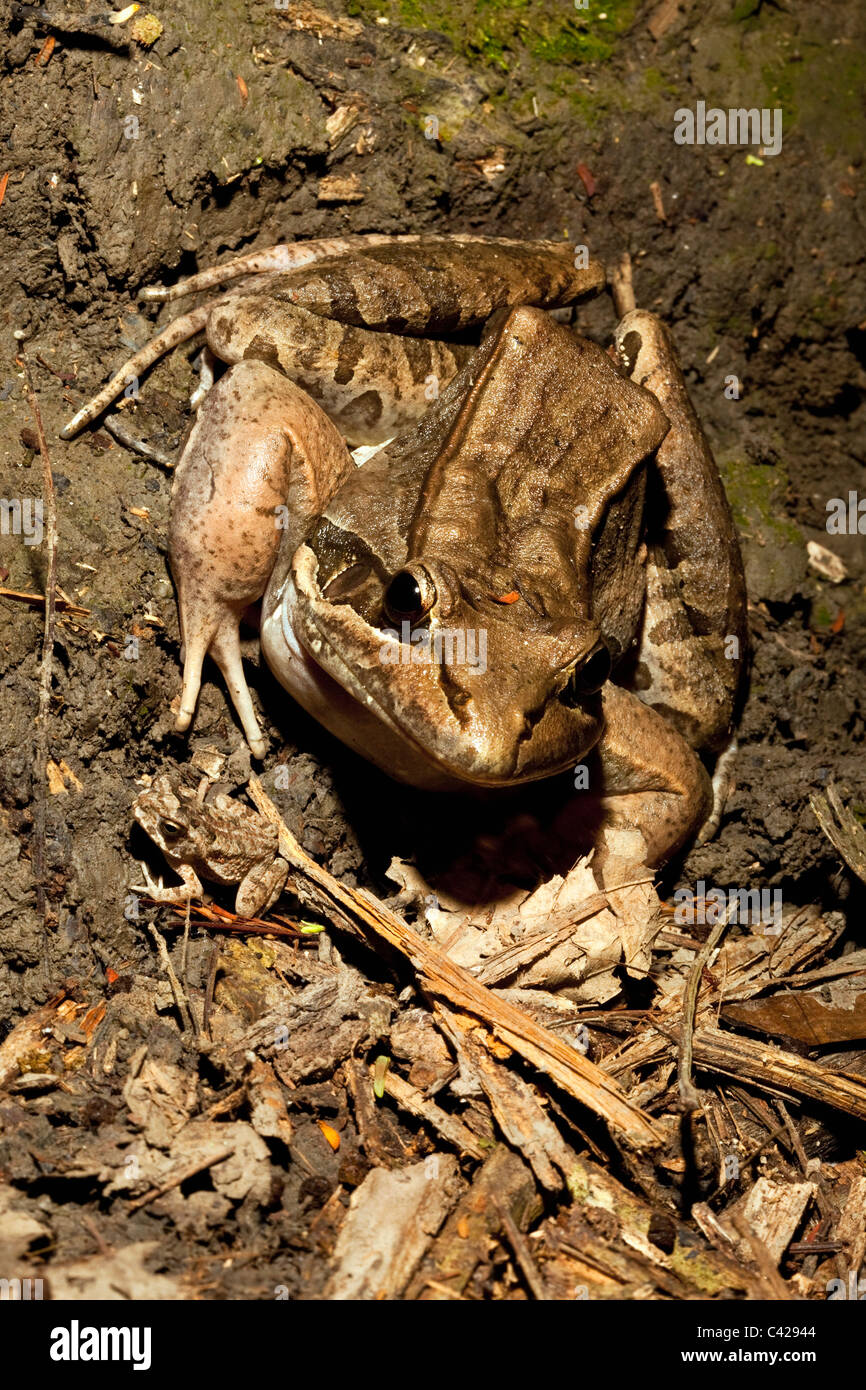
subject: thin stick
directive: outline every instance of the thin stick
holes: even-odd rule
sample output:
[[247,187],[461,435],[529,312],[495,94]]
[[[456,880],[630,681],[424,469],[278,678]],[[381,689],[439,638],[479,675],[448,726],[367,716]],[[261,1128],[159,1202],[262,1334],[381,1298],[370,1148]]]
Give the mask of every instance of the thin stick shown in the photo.
[[[44,607],[46,600],[46,595],[4,588],[0,588],[0,598],[4,598],[28,603],[35,607]],[[92,610],[75,604],[67,598],[62,597],[55,589],[55,597],[54,601],[55,611],[68,612],[75,616],[89,616]]]
[[397,948],[419,974],[422,988],[486,1022],[506,1044],[637,1146],[654,1147],[660,1143],[660,1128],[649,1116],[630,1101],[618,1083],[592,1062],[510,1002],[497,997],[468,972],[416,932],[370,893],[351,890],[334,878],[301,848],[256,777],[249,779],[248,791],[259,812],[278,829],[280,852],[295,871],[290,878],[290,891],[363,941]]
[[206,1038],[211,1038],[210,1019],[210,1014],[213,1002],[217,970],[221,951],[221,944],[218,939],[213,945],[209,961],[202,1020],[202,1030]]
[[609,281],[617,317],[621,318],[635,309],[636,303],[633,286],[632,271],[632,261],[629,253],[625,252],[610,272]]
[[148,930],[155,942],[163,966],[171,986],[177,1008],[181,1016],[181,1020],[185,1029],[189,1028],[194,1034],[198,1036],[198,1028],[185,992],[173,968],[164,939],[153,923],[147,923]]
[[35,422],[43,470],[43,500],[45,508],[46,565],[45,605],[35,752],[35,792],[33,866],[37,899],[37,908],[46,926],[48,914],[45,880],[45,849],[47,793],[48,735],[55,626],[55,593],[57,566],[57,540],[56,505],[52,469],[39,404],[35,393],[29,361],[22,347],[19,356],[25,371],[28,399]]
[[533,1298],[539,1301],[547,1301],[549,1296],[543,1279],[533,1257],[528,1243],[520,1231],[507,1208],[497,1203],[501,1218],[503,1229],[519,1266],[526,1280]]
[[727,927],[736,905],[729,906],[723,918],[716,924],[693,962],[683,995],[682,1016],[682,1029],[679,1047],[678,1064],[678,1081],[680,1096],[685,1111],[692,1111],[700,1108],[702,1102],[692,1080],[693,1041],[696,1007],[702,972],[717,944]]
[[236,1147],[229,1147],[206,1159],[189,1165],[176,1171],[172,1177],[158,1187],[151,1189],[141,1197],[130,1203],[129,1212],[133,1212],[177,1187],[190,1178],[197,1175],[234,1155]]

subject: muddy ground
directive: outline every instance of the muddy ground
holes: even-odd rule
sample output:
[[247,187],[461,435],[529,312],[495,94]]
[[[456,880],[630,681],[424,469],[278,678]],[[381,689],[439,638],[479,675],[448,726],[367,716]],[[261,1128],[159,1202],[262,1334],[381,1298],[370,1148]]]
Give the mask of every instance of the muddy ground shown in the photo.
[[[127,897],[149,848],[129,820],[140,778],[208,749],[226,755],[221,781],[232,792],[248,780],[250,760],[219,682],[207,681],[190,739],[174,734],[169,707],[179,688],[178,623],[165,552],[170,472],[125,450],[101,427],[68,444],[57,437],[65,418],[171,313],[138,306],[136,292],[253,247],[344,232],[468,231],[583,241],[608,264],[630,251],[638,303],[657,310],[674,329],[694,399],[725,477],[745,552],[754,652],[734,790],[720,835],[667,873],[664,891],[698,882],[782,888],[786,905],[814,903],[846,913],[845,943],[863,944],[863,896],[818,827],[807,797],[833,777],[856,810],[866,807],[864,656],[866,652],[866,551],[862,534],[827,535],[827,502],[866,492],[864,468],[864,11],[858,0],[838,0],[818,26],[813,4],[702,0],[680,6],[592,1],[585,11],[562,2],[416,6],[413,0],[355,0],[345,8],[185,0],[154,10],[163,30],[151,47],[127,39],[129,25],[100,34],[70,33],[85,4],[55,2],[53,31],[4,0],[0,174],[8,175],[0,216],[4,292],[0,309],[0,450],[4,498],[40,498],[43,475],[18,352],[24,345],[44,419],[58,503],[58,585],[83,613],[59,614],[47,749],[57,772],[46,805],[46,917],[38,911],[33,877],[34,763],[43,613],[19,600],[1,598],[2,708],[0,738],[0,1036],[66,986],[93,1004],[106,999],[114,1050],[93,1092],[70,1085],[0,1103],[0,1172],[43,1228],[44,1270],[132,1240],[157,1240],[158,1267],[179,1280],[185,1297],[271,1297],[276,1284],[315,1298],[324,1277],[311,1227],[340,1181],[346,1194],[365,1169],[343,1090],[328,1077],[311,1075],[294,1119],[308,1158],[306,1175],[270,1144],[274,1183],[265,1194],[208,1188],[129,1213],[128,1194],[105,1195],[105,1168],[121,1160],[131,1121],[119,1094],[142,1041],[167,1065],[191,1069],[169,999],[135,1009],[161,975],[153,941]],[[383,874],[393,854],[440,865],[507,819],[492,809],[487,822],[394,787],[302,716],[262,668],[253,677],[270,738],[264,780],[303,845],[342,879],[393,893]],[[674,110],[701,102],[783,110],[783,149],[774,157],[746,147],[676,145]],[[174,448],[187,421],[193,351],[175,353],[142,384],[139,429]],[[46,548],[0,536],[4,589],[44,593]],[[837,584],[808,566],[809,540],[832,550],[845,570]],[[190,948],[193,985],[207,975],[213,938],[197,928]],[[407,982],[363,954],[352,959],[392,997]],[[603,342],[614,321],[609,303],[599,300],[581,318]],[[394,1154],[424,1153],[416,1132],[394,1118]],[[204,1078],[202,1110],[232,1088],[224,1075]],[[342,1153],[331,1152],[315,1122],[323,1118],[343,1127]]]

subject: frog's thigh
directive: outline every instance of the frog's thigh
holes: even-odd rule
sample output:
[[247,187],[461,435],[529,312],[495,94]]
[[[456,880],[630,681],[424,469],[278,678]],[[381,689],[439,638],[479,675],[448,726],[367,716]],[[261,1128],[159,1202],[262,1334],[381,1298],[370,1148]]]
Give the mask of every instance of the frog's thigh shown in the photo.
[[656,316],[637,310],[625,316],[617,330],[617,348],[633,379],[654,393],[672,425],[657,453],[648,497],[649,549],[646,607],[635,687],[645,700],[666,715],[694,747],[718,749],[729,735],[746,655],[746,600],[742,561],[724,489],[706,439],[690,401],[670,335]]
[[602,831],[607,828],[640,830],[647,848],[646,864],[654,866],[664,862],[699,829],[709,811],[712,802],[711,783],[704,767],[682,736],[660,715],[631,692],[608,683],[602,695],[606,727],[597,749],[601,767],[603,820]]
[[278,858],[271,861],[265,861],[254,866],[240,883],[236,896],[235,911],[240,917],[257,917],[272,907],[285,887],[288,873],[288,864],[283,859]]
[[263,362],[245,362],[231,368],[211,391],[200,412],[175,472],[169,533],[170,562],[177,586],[184,653],[184,678],[177,728],[188,729],[198,696],[203,659],[209,652],[222,670],[252,751],[261,757],[265,748],[242,669],[238,630],[243,609],[263,595],[283,536],[297,543],[309,518],[320,510],[353,466],[341,437],[322,411],[293,383]]
[[436,395],[445,389],[472,352],[469,347],[375,331],[340,323],[272,295],[248,295],[224,300],[211,311],[207,327],[209,347],[223,360],[234,364],[255,359],[276,366],[314,398],[353,446],[384,442],[420,418]]

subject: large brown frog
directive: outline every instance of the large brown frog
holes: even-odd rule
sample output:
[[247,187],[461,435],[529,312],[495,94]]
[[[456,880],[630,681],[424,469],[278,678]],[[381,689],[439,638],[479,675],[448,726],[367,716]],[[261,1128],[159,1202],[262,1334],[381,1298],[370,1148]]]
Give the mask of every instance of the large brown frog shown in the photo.
[[[604,272],[565,245],[448,238],[377,238],[296,248],[308,265],[275,271],[276,250],[238,263],[241,273],[257,273],[253,288],[186,315],[186,329],[207,325],[209,347],[231,366],[208,394],[177,467],[169,539],[186,652],[178,728],[190,726],[207,652],[223,672],[253,753],[266,750],[242,668],[237,627],[245,606],[264,595],[261,649],[280,682],[325,726],[395,777],[426,787],[505,786],[547,777],[589,759],[589,789],[603,808],[597,835],[623,825],[642,833],[647,864],[659,864],[701,827],[713,804],[709,777],[698,754],[719,752],[730,740],[745,652],[745,597],[741,560],[723,488],[664,326],[647,312],[629,312],[616,328],[615,359],[547,313],[600,289]],[[126,367],[65,432],[81,427],[155,350],[152,346]],[[346,447],[396,437],[357,468]],[[196,288],[232,274],[225,266],[191,283]],[[483,326],[479,346],[459,340]]]

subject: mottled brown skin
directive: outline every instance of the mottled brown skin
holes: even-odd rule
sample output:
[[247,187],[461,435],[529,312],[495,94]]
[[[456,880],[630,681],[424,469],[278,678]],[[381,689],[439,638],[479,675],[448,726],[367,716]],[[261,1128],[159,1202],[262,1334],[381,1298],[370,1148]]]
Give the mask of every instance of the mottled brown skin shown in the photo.
[[[209,311],[209,344],[233,365],[207,399],[176,472],[170,540],[186,649],[180,728],[191,721],[205,650],[221,664],[254,753],[265,751],[241,666],[236,631],[241,610],[264,590],[262,650],[279,680],[316,718],[395,777],[428,787],[504,786],[542,778],[587,761],[601,863],[618,829],[639,830],[646,864],[660,864],[699,829],[711,806],[710,782],[697,753],[720,748],[730,736],[745,655],[745,598],[739,554],[722,487],[665,330],[650,314],[629,314],[617,333],[621,372],[600,348],[556,323],[542,310],[572,301],[599,284],[598,267],[575,272],[568,247],[423,240],[374,246],[270,277],[266,292],[229,297]],[[386,592],[403,570],[417,582],[425,604],[413,623],[434,633],[485,634],[486,666],[433,660],[385,665]],[[394,429],[399,437],[355,471],[342,440],[378,441]],[[488,324],[476,352],[423,337]],[[288,530],[274,527],[275,508],[289,500]]]
[[203,799],[209,783],[205,778],[196,791],[177,777],[164,774],[156,778],[150,788],[140,794],[133,806],[133,815],[183,880],[183,885],[173,888],[153,883],[145,867],[146,884],[134,887],[160,903],[183,905],[203,893],[201,877],[225,886],[238,884],[235,909],[239,916],[256,917],[273,906],[285,887],[289,866],[279,855],[277,830],[255,811],[221,794],[208,803]]
[[[252,752],[263,757],[265,746],[243,674],[238,632],[241,613],[264,592],[282,538],[293,552],[308,524],[353,469],[342,436],[356,444],[378,443],[418,420],[471,356],[472,348],[392,332],[456,331],[484,323],[495,308],[530,297],[553,308],[594,292],[604,280],[598,261],[578,270],[572,248],[564,244],[424,239],[354,250],[349,260],[333,257],[268,278],[268,293],[231,296],[211,309],[206,323],[210,348],[223,360],[234,364],[210,393],[176,468],[168,549],[178,592],[184,655],[184,679],[176,728],[186,731],[194,715],[204,657],[210,653],[223,674]],[[285,533],[276,527],[278,509],[288,526]]]
[[168,546],[178,594],[184,655],[184,678],[176,728],[186,730],[194,716],[204,658],[209,653],[222,671],[252,751],[261,758],[266,750],[243,673],[238,628],[244,610],[263,595],[285,533],[293,547],[299,544],[307,518],[322,509],[331,489],[354,471],[351,458],[335,426],[300,388],[265,363],[243,362],[229,370],[209,394],[207,408],[201,412],[175,471]]
[[619,357],[632,379],[654,393],[671,425],[655,457],[654,470],[658,483],[649,502],[652,541],[647,562],[647,601],[634,684],[644,700],[665,716],[694,746],[716,752],[730,739],[748,644],[744,570],[727,499],[709,447],[687,393],[670,334],[657,317],[637,309],[626,315],[617,327],[616,340]]
[[562,307],[599,289],[604,280],[600,265],[592,260],[586,269],[575,269],[573,248],[563,243],[468,242],[458,247],[448,238],[426,238],[409,245],[376,246],[271,277],[262,294],[231,296],[212,310],[207,325],[209,347],[223,361],[261,360],[281,369],[316,399],[352,445],[381,443],[420,418],[431,401],[431,383],[441,392],[471,356],[471,347],[437,341],[433,335],[461,332],[486,323],[496,309],[526,303],[548,308]]
[[[593,755],[591,797],[600,807],[600,829],[638,828],[644,837],[648,864],[662,862],[699,827],[711,805],[710,781],[693,749],[700,747],[648,705],[654,689],[641,696],[616,684],[654,613],[647,607],[646,481],[670,430],[656,397],[620,375],[602,350],[532,308],[519,308],[495,320],[474,359],[422,421],[345,481],[300,549],[283,548],[264,604],[263,647],[274,670],[322,723],[392,773],[422,786],[509,785],[550,775]],[[438,596],[427,621],[449,629],[483,629],[487,635],[487,671],[438,664],[382,666],[382,599],[392,576],[406,567],[431,575]],[[612,655],[614,679],[576,705],[563,703],[564,688],[601,641]],[[282,640],[289,627],[324,676],[315,684]],[[687,631],[682,680],[705,669],[689,663],[703,637]],[[703,736],[716,737],[730,723],[730,701],[713,728],[705,718]],[[357,586],[342,582],[336,602],[330,593],[341,574],[356,575]],[[700,702],[701,689],[683,694],[685,708]],[[371,505],[387,493],[394,506]]]

